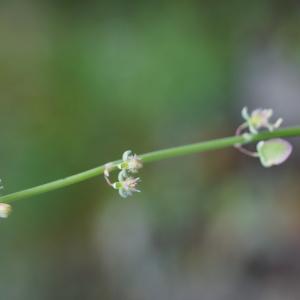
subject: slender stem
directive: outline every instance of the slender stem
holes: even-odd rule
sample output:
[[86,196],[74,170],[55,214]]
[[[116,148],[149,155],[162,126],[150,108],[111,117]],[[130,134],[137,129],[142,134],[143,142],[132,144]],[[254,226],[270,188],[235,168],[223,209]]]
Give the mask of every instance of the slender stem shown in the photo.
[[[293,137],[300,136],[300,127],[293,127],[279,130],[271,132],[266,131],[253,136],[251,140],[250,140],[243,136],[234,136],[203,142],[165,149],[152,152],[141,155],[140,156],[144,163],[147,163],[185,155],[202,152],[215,150],[230,147],[237,145],[242,145],[263,140],[267,140],[273,138]],[[106,165],[103,165],[77,174],[69,177],[27,189],[0,197],[0,202],[4,202],[7,203],[31,197],[69,186],[103,174]],[[115,169],[120,161],[114,161],[112,164],[112,169]]]

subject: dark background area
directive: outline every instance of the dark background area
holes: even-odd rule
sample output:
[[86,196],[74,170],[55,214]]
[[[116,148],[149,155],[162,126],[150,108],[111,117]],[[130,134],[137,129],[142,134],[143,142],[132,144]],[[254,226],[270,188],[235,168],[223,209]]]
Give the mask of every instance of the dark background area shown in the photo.
[[[300,6],[298,1],[60,1],[2,0],[0,6],[0,174],[6,193],[37,185],[82,171],[121,157],[124,151],[130,149],[137,153],[231,135],[242,121],[240,114],[241,108],[273,108],[277,117],[284,117],[284,126],[299,124],[300,100]],[[194,300],[244,299],[283,300],[300,298],[300,232],[299,141],[295,138],[293,156],[282,166],[264,169],[257,160],[244,156],[233,149],[183,157],[147,165],[142,171],[141,193],[125,200],[109,187],[101,177],[27,200],[14,203],[12,216],[0,222],[0,298],[7,300],[63,299],[148,300],[152,299]]]

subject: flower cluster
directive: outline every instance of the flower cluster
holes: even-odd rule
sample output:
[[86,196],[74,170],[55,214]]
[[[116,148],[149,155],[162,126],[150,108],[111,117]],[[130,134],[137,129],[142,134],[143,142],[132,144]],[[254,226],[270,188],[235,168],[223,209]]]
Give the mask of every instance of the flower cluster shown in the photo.
[[[236,148],[242,152],[250,156],[259,158],[261,163],[265,167],[269,167],[281,164],[286,161],[292,152],[292,145],[288,141],[278,138],[265,141],[261,141],[257,144],[256,149],[258,151],[254,152],[250,151],[240,145],[236,145]],[[263,129],[267,130],[272,131],[280,127],[284,119],[280,118],[275,122],[273,124],[270,120],[273,115],[273,109],[257,109],[251,112],[251,114],[248,113],[248,109],[245,107],[242,111],[242,116],[245,120],[245,122],[239,126],[236,132],[236,135],[241,135],[242,133],[245,140],[250,141],[254,135],[259,133]]]
[[126,198],[131,195],[135,192],[141,192],[137,188],[138,183],[141,181],[139,177],[136,178],[131,175],[136,174],[143,166],[142,160],[135,154],[130,150],[123,152],[122,158],[122,162],[117,165],[117,167],[120,171],[118,175],[118,181],[113,183],[109,180],[110,172],[115,168],[115,164],[111,163],[106,164],[104,172],[104,176],[108,184],[112,187],[118,191],[121,197]]

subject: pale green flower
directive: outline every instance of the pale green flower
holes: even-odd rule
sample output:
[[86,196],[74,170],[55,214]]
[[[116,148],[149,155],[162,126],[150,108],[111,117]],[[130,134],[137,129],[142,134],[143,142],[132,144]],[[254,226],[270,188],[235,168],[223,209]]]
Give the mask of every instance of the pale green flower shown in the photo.
[[283,121],[283,119],[279,118],[275,123],[271,123],[270,119],[273,115],[273,110],[271,109],[257,109],[255,110],[250,114],[249,115],[247,107],[244,107],[242,111],[242,116],[246,121],[249,128],[250,132],[255,134],[257,133],[259,129],[265,128],[271,131],[280,127]]
[[118,190],[121,197],[126,198],[129,196],[130,196],[135,192],[139,192],[141,191],[136,188],[139,182],[141,181],[140,178],[128,177],[126,170],[123,170],[119,173],[118,178],[119,181],[112,184],[112,187],[117,190]]

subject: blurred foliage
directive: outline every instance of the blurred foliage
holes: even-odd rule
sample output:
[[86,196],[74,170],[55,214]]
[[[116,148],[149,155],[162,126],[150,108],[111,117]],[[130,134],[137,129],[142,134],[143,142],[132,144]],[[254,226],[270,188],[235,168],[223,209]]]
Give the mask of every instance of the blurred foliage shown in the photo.
[[[246,103],[247,96],[240,93],[246,61],[270,49],[278,49],[283,60],[299,66],[299,40],[300,11],[298,1],[229,1],[223,2],[201,1],[23,1],[11,0],[0,3],[0,96],[1,176],[7,193],[69,175],[120,157],[124,150],[131,149],[137,153],[231,134],[240,121],[239,111]],[[252,291],[255,299],[289,299],[289,293],[300,296],[297,285],[287,285],[284,274],[295,280],[299,278],[299,239],[297,235],[299,211],[298,160],[273,170],[263,170],[258,164],[230,150],[171,160],[148,166],[142,173],[142,193],[124,201],[99,178],[65,189],[14,204],[14,214],[0,224],[1,244],[0,288],[3,299],[148,299],[201,299],[228,299],[221,296],[224,292],[230,299],[241,299],[244,285]],[[283,268],[280,289],[272,284],[258,286],[261,273],[276,279]],[[286,103],[292,113],[297,103]],[[288,259],[290,251],[295,259]]]

